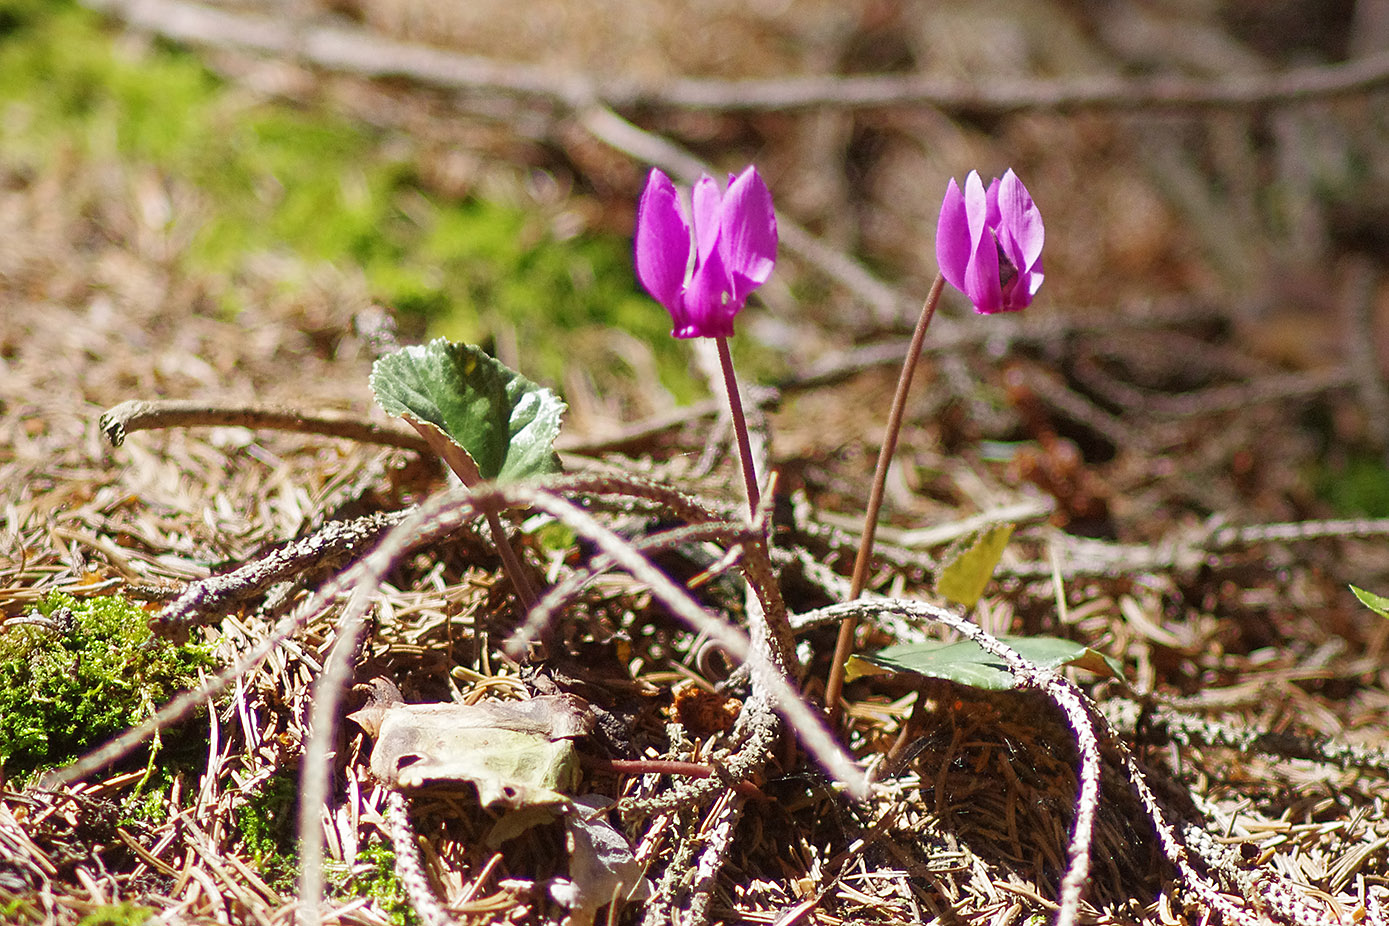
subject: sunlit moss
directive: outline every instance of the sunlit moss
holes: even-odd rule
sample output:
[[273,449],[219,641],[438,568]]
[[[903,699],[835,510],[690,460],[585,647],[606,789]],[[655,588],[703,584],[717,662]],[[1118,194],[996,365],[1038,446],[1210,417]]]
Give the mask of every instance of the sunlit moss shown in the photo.
[[298,865],[296,819],[298,778],[292,771],[281,770],[264,783],[238,811],[238,829],[242,842],[241,848],[251,859],[256,869],[272,887],[285,892],[293,892]]
[[[298,869],[297,816],[298,779],[294,772],[282,769],[264,783],[237,811],[240,849],[270,886],[286,895],[295,892]],[[326,885],[330,895],[346,898],[371,897],[396,926],[415,926],[418,921],[395,874],[395,856],[389,847],[375,842],[361,848],[352,867],[328,861],[324,865]]]
[[62,765],[124,730],[147,719],[163,703],[195,680],[198,669],[212,664],[209,646],[194,644],[174,646],[151,636],[143,609],[121,597],[109,596],[80,599],[55,591],[37,605],[32,623],[12,623],[0,633],[0,756],[9,774],[22,774]]
[[141,926],[153,918],[156,911],[148,907],[132,903],[126,902],[101,907],[90,912],[78,921],[78,926]]
[[405,896],[404,890],[396,874],[395,855],[390,848],[380,843],[373,843],[364,847],[358,852],[357,861],[346,887],[353,896],[366,896],[372,898],[395,926],[416,926],[420,921]]

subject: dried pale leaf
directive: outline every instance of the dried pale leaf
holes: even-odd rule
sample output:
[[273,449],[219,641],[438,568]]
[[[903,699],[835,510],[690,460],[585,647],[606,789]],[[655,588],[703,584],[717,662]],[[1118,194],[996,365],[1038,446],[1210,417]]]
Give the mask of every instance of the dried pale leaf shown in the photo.
[[374,702],[349,717],[369,732],[375,729],[376,743],[371,754],[372,775],[389,785],[410,789],[430,784],[473,783],[484,806],[524,807],[557,805],[567,801],[562,792],[573,787],[579,769],[572,739],[592,730],[592,716],[585,702],[571,695],[558,695],[517,702],[486,701],[475,704],[411,704]]
[[594,813],[611,805],[611,800],[600,795],[587,795],[574,800],[572,809],[565,819],[567,844],[570,854],[569,879],[554,879],[549,886],[551,896],[570,910],[569,921],[577,926],[593,923],[598,910],[616,897],[636,899],[646,896],[650,889],[642,874],[643,867],[637,860],[630,843],[624,835],[609,823],[605,816]]
[[961,552],[942,567],[936,579],[936,590],[942,596],[967,608],[977,603],[993,573],[1011,536],[1013,524],[997,523],[981,529]]

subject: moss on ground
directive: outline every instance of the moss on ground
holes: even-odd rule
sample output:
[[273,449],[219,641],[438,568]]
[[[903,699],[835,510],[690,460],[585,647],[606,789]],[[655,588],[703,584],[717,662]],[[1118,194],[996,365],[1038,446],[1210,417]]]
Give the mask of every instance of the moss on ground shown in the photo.
[[275,889],[285,893],[294,893],[298,866],[297,845],[297,779],[294,772],[282,769],[273,776],[238,809],[237,820],[243,850],[251,859],[258,873]]
[[153,918],[156,911],[148,907],[128,902],[105,906],[90,912],[78,922],[78,926],[141,926]]
[[350,878],[345,886],[351,896],[366,896],[372,898],[391,922],[397,926],[417,926],[419,919],[406,897],[402,886],[396,874],[395,855],[391,848],[381,843],[372,843],[358,851],[357,861]]
[[172,645],[151,636],[143,608],[115,595],[81,599],[55,591],[37,605],[35,623],[12,623],[0,633],[0,757],[8,774],[21,776],[68,763],[87,750],[151,716],[162,703],[195,681],[198,668],[212,665],[211,648],[203,644]]
[[[237,810],[237,827],[241,840],[240,848],[269,885],[286,896],[297,891],[298,861],[297,841],[298,783],[295,772],[281,769]],[[329,893],[345,898],[368,897],[374,900],[390,921],[398,926],[415,926],[418,920],[395,873],[395,856],[390,847],[377,842],[361,847],[351,869],[336,863],[325,863],[324,870]]]

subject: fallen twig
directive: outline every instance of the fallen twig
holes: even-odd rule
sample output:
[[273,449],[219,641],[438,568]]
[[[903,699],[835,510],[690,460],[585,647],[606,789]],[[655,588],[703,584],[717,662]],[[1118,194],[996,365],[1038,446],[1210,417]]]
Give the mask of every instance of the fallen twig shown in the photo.
[[1244,754],[1258,753],[1280,758],[1314,761],[1343,769],[1352,768],[1371,769],[1389,776],[1389,749],[1343,743],[1326,737],[1314,737],[1247,726],[1237,726],[1205,717],[1191,716],[1163,705],[1147,705],[1124,699],[1111,699],[1100,706],[1101,712],[1117,730],[1143,743],[1212,746],[1234,749]]
[[717,879],[732,847],[734,831],[745,807],[746,797],[730,788],[708,813],[700,830],[704,845],[694,869],[694,879],[690,886],[690,903],[683,921],[684,926],[704,926],[709,920],[709,908]]
[[1055,926],[1073,926],[1078,915],[1082,891],[1087,881],[1091,864],[1090,851],[1095,817],[1098,811],[1101,768],[1099,742],[1085,695],[1071,682],[1028,661],[1014,650],[971,622],[945,609],[925,602],[893,599],[851,601],[818,610],[805,617],[842,619],[849,616],[861,619],[874,613],[890,612],[943,624],[976,643],[987,652],[1001,659],[1024,685],[1039,689],[1057,704],[1075,733],[1081,762],[1077,775],[1079,787],[1075,802],[1076,814],[1072,830],[1068,866],[1060,888],[1060,908]]
[[149,619],[151,629],[156,633],[179,642],[186,641],[190,627],[217,621],[243,603],[265,592],[278,583],[290,580],[305,581],[336,571],[349,561],[360,556],[392,527],[408,516],[408,511],[378,513],[347,521],[331,521],[311,535],[279,547],[262,557],[228,572],[191,583],[182,593]]
[[412,908],[424,926],[451,926],[455,921],[448,914],[430,886],[414,830],[410,822],[407,801],[403,794],[396,790],[390,790],[386,797],[386,821],[396,861],[396,875]]
[[120,446],[128,434],[136,431],[170,427],[238,427],[279,430],[312,434],[396,447],[432,456],[429,445],[417,435],[395,425],[372,422],[352,413],[329,410],[310,412],[278,407],[222,405],[192,400],[129,400],[110,409],[100,417],[100,429],[114,446]]
[[1085,76],[1050,79],[1030,77],[983,82],[926,75],[802,76],[757,80],[669,79],[656,86],[555,71],[545,66],[505,62],[389,38],[367,30],[221,9],[182,0],[84,0],[88,6],[173,40],[278,55],[314,66],[376,78],[406,78],[432,87],[525,97],[572,108],[598,100],[619,110],[674,109],[733,112],[926,108],[955,112],[1003,114],[1027,111],[1240,109],[1304,103],[1378,91],[1389,85],[1389,53],[1365,56],[1349,62],[1219,78]]

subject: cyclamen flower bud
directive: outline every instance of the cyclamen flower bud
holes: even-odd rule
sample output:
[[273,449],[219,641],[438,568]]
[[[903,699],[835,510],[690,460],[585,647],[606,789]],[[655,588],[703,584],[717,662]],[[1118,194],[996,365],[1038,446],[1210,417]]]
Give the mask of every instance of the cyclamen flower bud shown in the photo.
[[[730,178],[727,193],[721,193],[715,180],[705,175],[692,191],[693,221],[687,215],[672,181],[658,169],[652,169],[638,207],[635,240],[635,262],[638,279],[651,295],[671,313],[675,338],[732,336],[734,318],[743,307],[749,294],[768,279],[774,266],[777,247],[776,220],[770,193],[753,166],[742,173]],[[692,239],[696,253],[692,270],[687,274]]]
[[965,294],[980,314],[1022,310],[1030,304],[1043,280],[1041,254],[1044,238],[1043,219],[1025,187],[1010,168],[1001,179],[994,179],[986,191],[976,170],[969,173],[963,194],[953,178],[949,183],[940,214],[936,243],[938,265],[947,282]]

